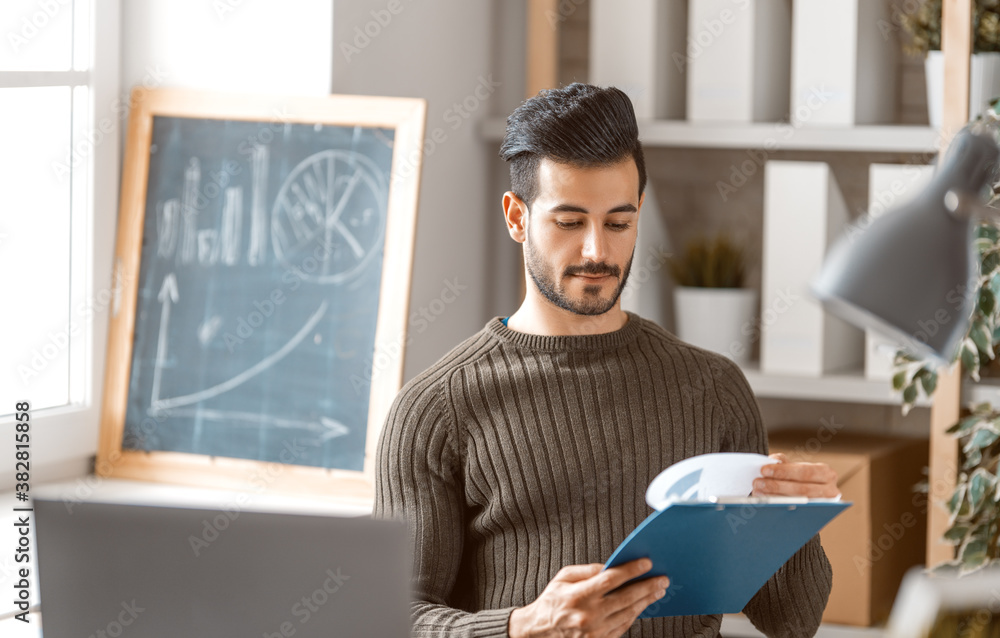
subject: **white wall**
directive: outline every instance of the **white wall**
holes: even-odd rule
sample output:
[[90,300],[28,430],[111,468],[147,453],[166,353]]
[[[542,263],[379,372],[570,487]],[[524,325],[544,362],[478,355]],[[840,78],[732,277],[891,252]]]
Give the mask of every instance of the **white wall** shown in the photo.
[[333,9],[331,0],[128,0],[122,3],[122,73],[123,91],[140,84],[251,93],[279,93],[307,95],[328,95],[330,88]]
[[[353,0],[334,2],[333,92],[423,98],[428,99],[427,138],[423,167],[410,306],[412,339],[406,353],[404,379],[410,379],[485,324],[487,300],[492,293],[487,285],[487,241],[491,233],[504,232],[499,191],[490,205],[487,195],[488,175],[496,148],[479,140],[479,123],[496,108],[505,87],[494,86],[500,78],[492,71],[493,3],[480,0],[465,3],[446,0]],[[455,300],[447,291],[449,282],[463,287]]]

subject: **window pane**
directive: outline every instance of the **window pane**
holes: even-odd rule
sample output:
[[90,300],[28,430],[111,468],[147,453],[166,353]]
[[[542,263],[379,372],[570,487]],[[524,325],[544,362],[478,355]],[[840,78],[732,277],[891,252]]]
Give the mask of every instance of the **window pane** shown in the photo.
[[0,294],[4,308],[0,316],[0,415],[11,412],[14,401],[30,400],[34,409],[67,404],[69,388],[69,337],[79,335],[85,327],[70,324],[70,197],[71,91],[68,87],[0,88],[0,194]]
[[67,0],[1,0],[0,5],[0,33],[3,39],[0,45],[0,71],[57,71],[70,70],[72,63],[74,2]]

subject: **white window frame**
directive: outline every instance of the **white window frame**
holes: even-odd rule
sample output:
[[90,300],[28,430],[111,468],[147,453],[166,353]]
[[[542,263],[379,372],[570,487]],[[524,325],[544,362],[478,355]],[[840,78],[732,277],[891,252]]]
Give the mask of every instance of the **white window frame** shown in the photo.
[[[121,0],[91,0],[89,70],[0,72],[0,87],[86,86],[90,89],[83,118],[77,112],[78,103],[75,95],[72,140],[74,149],[86,148],[85,160],[73,168],[72,186],[74,206],[70,218],[72,255],[71,299],[94,300],[101,291],[113,290],[112,277],[119,188],[121,132],[125,125],[125,103],[120,94]],[[69,405],[31,411],[30,485],[86,475],[97,451],[109,312],[114,303],[102,307],[95,302],[96,313],[80,323],[81,330],[70,338]],[[0,433],[0,491],[12,490],[15,484],[14,467],[14,406],[0,406]],[[77,315],[77,308],[70,307],[71,316]],[[96,135],[101,135],[100,143],[93,143]]]

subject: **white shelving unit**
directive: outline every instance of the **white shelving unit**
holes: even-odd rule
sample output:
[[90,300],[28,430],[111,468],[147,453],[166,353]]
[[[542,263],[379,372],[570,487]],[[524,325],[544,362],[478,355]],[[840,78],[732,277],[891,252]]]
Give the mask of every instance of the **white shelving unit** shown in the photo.
[[[903,402],[900,393],[892,390],[891,381],[866,379],[862,370],[846,371],[825,375],[821,377],[809,377],[767,374],[760,371],[759,366],[755,363],[743,366],[743,371],[755,394],[762,398],[774,398],[890,405],[899,405]],[[926,406],[930,403],[922,397],[917,406]]]
[[984,378],[977,382],[964,382],[962,388],[962,403],[969,406],[979,404],[985,402],[989,402],[995,406],[1000,406],[1000,378]]
[[[691,122],[669,119],[639,120],[639,137],[647,148],[740,151],[746,149],[778,151],[858,154],[857,161],[867,164],[884,154],[907,155],[906,163],[929,164],[943,146],[942,134],[935,127],[903,125],[864,125],[849,127],[796,126],[785,122],[737,124]],[[868,380],[861,369],[832,373],[816,378],[763,374],[757,364],[744,366],[744,372],[755,394],[760,398],[898,407],[902,398],[892,390],[890,380]],[[1000,405],[1000,380],[959,386],[954,377],[943,375],[928,418],[933,451],[929,457],[932,478],[943,478],[942,468],[955,465],[954,446],[947,443],[944,429],[957,418],[959,400],[968,403],[991,399]],[[557,0],[529,1],[526,95],[535,95],[538,90],[559,85],[559,31],[546,22],[546,11],[556,12]],[[968,89],[960,80],[956,62],[968,58],[971,51],[967,24],[971,23],[971,8],[962,3],[947,3],[942,23],[950,67],[949,82],[950,93],[946,92],[946,124],[952,129],[960,123],[957,114],[967,111],[961,94]],[[882,637],[888,635],[884,627],[863,628],[824,623],[816,635],[823,638]],[[744,616],[725,616],[721,635],[750,638],[762,636]],[[927,556],[930,561],[945,560],[947,551],[936,548],[931,537],[943,533],[941,515],[929,515]],[[483,122],[480,131],[481,140],[496,143],[502,140],[506,121],[497,117]],[[623,3],[625,21],[650,20],[651,7],[660,5],[651,1],[646,3]],[[642,62],[662,52],[633,47],[630,53]],[[922,400],[918,405],[927,406],[929,402]]]
[[[938,130],[930,127],[896,125],[841,127],[796,127],[789,123],[711,124],[669,120],[648,120],[638,122],[642,144],[653,147],[704,148],[734,149],[753,148],[787,150],[867,152],[936,153],[940,142]],[[504,119],[485,119],[480,133],[484,140],[497,142],[502,140],[506,124]]]
[[[822,624],[816,634],[816,638],[885,638],[889,634],[881,627],[865,628],[840,625]],[[721,635],[731,638],[762,638],[766,635],[758,631],[746,617],[741,614],[728,614],[723,617],[721,629]]]

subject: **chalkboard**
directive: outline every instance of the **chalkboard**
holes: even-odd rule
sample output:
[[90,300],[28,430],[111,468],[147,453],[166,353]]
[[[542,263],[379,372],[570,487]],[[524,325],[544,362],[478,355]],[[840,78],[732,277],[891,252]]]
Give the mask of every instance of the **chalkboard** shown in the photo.
[[116,263],[124,294],[111,323],[98,471],[103,475],[190,483],[316,492],[366,500],[371,495],[374,445],[392,398],[400,387],[414,227],[425,103],[417,99],[338,96],[281,100],[183,91],[138,89],[133,94],[121,205]]

